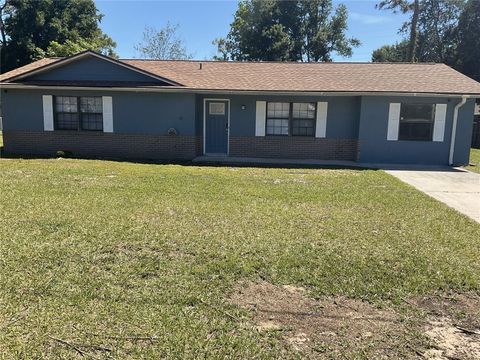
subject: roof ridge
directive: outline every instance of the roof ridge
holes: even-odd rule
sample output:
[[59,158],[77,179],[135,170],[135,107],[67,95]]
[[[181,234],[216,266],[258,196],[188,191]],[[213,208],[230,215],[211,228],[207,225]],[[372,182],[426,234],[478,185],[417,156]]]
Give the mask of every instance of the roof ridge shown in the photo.
[[242,61],[208,60],[186,59],[148,59],[126,58],[118,58],[119,61],[164,62],[180,62],[207,63],[216,63],[239,64],[277,64],[300,65],[319,65],[332,64],[336,65],[347,64],[380,65],[395,65],[399,64],[404,65],[445,65],[444,63],[430,62],[357,62],[353,61],[311,62],[280,61]]

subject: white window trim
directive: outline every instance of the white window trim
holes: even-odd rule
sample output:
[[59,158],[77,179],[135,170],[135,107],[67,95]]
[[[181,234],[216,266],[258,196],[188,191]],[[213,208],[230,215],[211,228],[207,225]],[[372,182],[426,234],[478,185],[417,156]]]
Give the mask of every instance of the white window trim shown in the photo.
[[111,96],[102,96],[102,107],[103,115],[102,113],[103,121],[103,132],[108,133],[113,133],[114,131],[113,120],[113,100]]
[[444,140],[445,129],[447,110],[447,104],[436,104],[435,109],[434,125],[432,139],[435,142],[443,142]]
[[267,106],[267,102],[265,101],[256,101],[256,111],[255,132],[255,136],[260,137],[264,137],[266,133],[266,126]]
[[328,113],[328,102],[317,102],[317,107],[316,112],[317,110],[316,123],[316,128],[315,137],[318,138],[326,138],[327,123]]
[[54,131],[54,121],[53,100],[53,96],[51,95],[44,95],[42,96],[43,104],[43,113],[44,127],[44,131]]
[[400,116],[401,107],[401,103],[390,103],[389,106],[388,123],[387,136],[387,140],[390,141],[398,141],[399,132]]

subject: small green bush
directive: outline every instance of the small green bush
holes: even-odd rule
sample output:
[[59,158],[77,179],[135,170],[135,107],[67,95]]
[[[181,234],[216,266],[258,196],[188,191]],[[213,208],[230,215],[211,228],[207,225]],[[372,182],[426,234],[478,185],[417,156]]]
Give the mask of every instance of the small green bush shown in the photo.
[[71,151],[65,150],[60,150],[56,151],[56,156],[59,157],[65,158],[69,158],[73,157],[73,153]]

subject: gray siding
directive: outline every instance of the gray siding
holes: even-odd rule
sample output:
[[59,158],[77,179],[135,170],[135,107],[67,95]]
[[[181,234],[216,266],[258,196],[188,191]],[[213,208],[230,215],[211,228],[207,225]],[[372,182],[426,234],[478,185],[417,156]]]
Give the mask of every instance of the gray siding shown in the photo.
[[113,96],[113,110],[114,132],[119,133],[142,134],[167,134],[168,128],[176,128],[179,135],[195,135],[195,94],[151,93],[110,92],[96,91],[56,91],[34,90],[10,90],[2,93],[2,99],[4,118],[4,130],[9,131],[43,131],[43,110],[42,95],[67,96]]
[[[461,165],[468,164],[470,155],[471,142],[473,127],[473,116],[475,105],[475,99],[471,99],[466,101],[467,102],[459,111],[456,137],[454,159],[454,163]],[[450,134],[449,137],[450,140]]]
[[3,130],[8,131],[22,130],[29,131],[43,131],[43,112],[42,93],[34,91],[14,90],[2,90],[1,96],[3,119]]
[[[448,161],[453,118],[453,109],[460,99],[432,98],[392,97],[368,97],[362,97],[361,106],[359,137],[359,161],[364,162],[391,163],[405,163],[447,165]],[[387,136],[389,104],[393,102],[428,103],[436,104],[447,103],[447,113],[444,142],[420,141],[387,141]],[[454,161],[458,164],[468,163],[469,150],[473,115],[473,101],[469,101],[459,112],[455,157]]]
[[129,69],[114,63],[94,57],[88,57],[45,72],[34,75],[28,78],[29,80],[54,81],[62,80],[79,81],[121,81],[144,82],[158,82],[160,86],[163,83],[151,77]]

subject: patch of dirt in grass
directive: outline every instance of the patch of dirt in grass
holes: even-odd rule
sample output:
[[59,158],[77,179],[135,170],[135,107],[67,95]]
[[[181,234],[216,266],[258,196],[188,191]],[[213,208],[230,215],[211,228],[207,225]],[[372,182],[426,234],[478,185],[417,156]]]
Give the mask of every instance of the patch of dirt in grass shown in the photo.
[[309,358],[354,358],[358,356],[368,358],[422,358],[443,360],[448,359],[480,359],[480,297],[472,295],[431,296],[406,300],[413,311],[402,312],[398,310],[379,308],[360,300],[348,299],[344,297],[328,297],[317,300],[309,297],[306,289],[290,285],[278,286],[265,282],[240,282],[228,298],[230,303],[252,311],[255,328],[261,332],[278,332],[285,344]]
[[349,357],[361,354],[371,357],[408,357],[412,350],[398,347],[398,339],[404,337],[405,330],[399,322],[396,314],[392,310],[379,309],[366,302],[339,297],[316,300],[308,297],[305,289],[289,285],[281,286],[276,286],[267,282],[253,283],[240,283],[230,296],[229,301],[233,304],[251,310],[254,314],[255,328],[260,331],[281,331],[284,342],[305,356],[312,357],[322,357],[327,354],[334,357]]
[[454,294],[449,296],[430,296],[413,299],[413,303],[427,313],[428,322],[425,326],[425,333],[434,345],[432,348],[426,351],[425,357],[432,359],[480,359],[480,297],[475,295],[467,294]]

